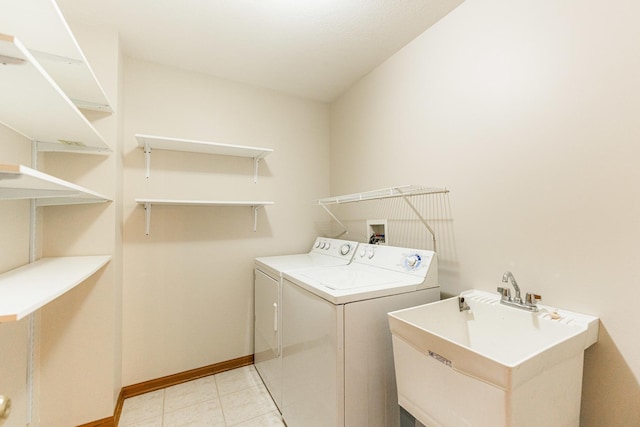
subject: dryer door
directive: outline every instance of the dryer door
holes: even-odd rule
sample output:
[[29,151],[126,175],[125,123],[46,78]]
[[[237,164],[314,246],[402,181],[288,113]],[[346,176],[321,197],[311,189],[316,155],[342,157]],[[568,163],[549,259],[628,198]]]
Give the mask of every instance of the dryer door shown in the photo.
[[255,351],[256,359],[266,358],[269,359],[279,356],[279,313],[280,309],[279,292],[279,282],[259,270],[256,270],[255,279]]
[[281,375],[282,366],[280,333],[281,325],[280,282],[256,269],[255,274],[254,309],[254,363],[256,368],[277,406],[281,405]]

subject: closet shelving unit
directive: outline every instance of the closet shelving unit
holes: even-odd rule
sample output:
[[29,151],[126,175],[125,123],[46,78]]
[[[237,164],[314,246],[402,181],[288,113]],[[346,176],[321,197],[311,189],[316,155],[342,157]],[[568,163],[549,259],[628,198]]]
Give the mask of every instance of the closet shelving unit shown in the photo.
[[[100,269],[110,260],[112,256],[78,256],[68,257],[44,258],[0,275],[0,322],[17,321],[37,310],[49,302],[75,287]],[[95,203],[102,203],[111,199],[93,191],[21,165],[0,165],[0,200],[14,200],[29,199],[35,201],[35,206],[44,206]]]
[[145,210],[145,234],[149,236],[150,232],[151,210],[152,205],[179,206],[221,207],[250,207],[253,211],[254,218],[253,229],[254,233],[257,229],[257,218],[258,210],[265,206],[275,204],[271,201],[224,201],[202,200],[165,199],[150,199],[141,198],[136,199],[136,203],[143,206]]
[[31,140],[37,142],[38,151],[75,151],[99,153],[111,151],[102,137],[29,51],[17,38],[11,35],[0,34],[0,72],[0,90],[3,100],[0,104],[0,122]]
[[7,0],[2,3],[0,25],[0,123],[32,141],[32,169],[21,165],[0,165],[0,200],[30,199],[29,263],[0,275],[0,323],[19,320],[29,315],[27,376],[27,424],[31,423],[33,409],[36,333],[36,321],[31,314],[84,281],[106,265],[111,259],[111,255],[44,258],[36,261],[36,229],[38,206],[105,202],[110,199],[90,190],[37,171],[37,152],[64,151],[74,153],[108,153],[112,151],[102,137],[79,109],[92,110],[108,114],[114,111],[54,0]]
[[[37,162],[36,152],[63,151],[74,153],[110,153],[111,148],[79,109],[113,113],[109,101],[54,0],[8,0],[3,2],[0,20],[0,123],[31,140],[33,165]],[[106,196],[23,165],[13,164],[0,164],[0,200],[31,199],[30,263],[0,275],[0,322],[18,320],[71,289],[97,271],[111,259],[110,255],[47,258],[35,261],[35,223],[36,207],[109,202]]]
[[363,192],[325,198],[317,200],[317,203],[342,227],[343,231],[340,235],[348,233],[348,229],[331,211],[328,206],[332,205],[393,198],[402,198],[404,201],[416,215],[423,225],[431,235],[433,244],[434,251],[436,251],[436,238],[433,229],[415,206],[410,199],[417,196],[435,194],[442,194],[450,192],[445,188],[440,188],[412,185],[406,185]]
[[258,170],[259,161],[274,151],[273,149],[238,145],[226,144],[213,142],[174,138],[141,134],[135,134],[136,138],[138,142],[138,146],[144,148],[146,169],[146,177],[149,178],[150,174],[150,162],[152,149],[201,153],[209,154],[252,158],[254,163],[254,183],[257,182]]
[[44,69],[78,108],[109,113],[113,112],[108,98],[96,77],[92,69],[54,0],[3,0],[3,13],[0,17],[0,32],[18,36],[24,45]]

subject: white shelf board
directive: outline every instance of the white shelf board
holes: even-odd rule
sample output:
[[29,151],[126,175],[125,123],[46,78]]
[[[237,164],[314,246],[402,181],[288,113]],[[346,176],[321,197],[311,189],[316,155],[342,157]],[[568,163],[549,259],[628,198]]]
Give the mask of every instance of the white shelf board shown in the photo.
[[98,203],[112,200],[105,196],[93,191],[22,165],[0,165],[0,200],[36,199],[36,206],[45,206],[71,204]]
[[0,16],[0,31],[17,36],[37,59],[47,72],[57,83],[71,100],[80,108],[102,111],[111,113],[113,110],[107,97],[70,29],[63,15],[54,0],[3,0]]
[[75,149],[103,152],[111,151],[102,137],[18,39],[10,35],[0,34],[0,86],[0,95],[3,99],[0,103],[0,122],[33,141],[56,144],[71,151]]
[[148,147],[152,149],[158,149],[175,151],[192,152],[221,155],[255,158],[263,158],[274,151],[273,149],[220,143],[186,139],[181,139],[141,134],[135,134],[139,146],[143,148]]
[[229,201],[197,200],[165,199],[151,199],[140,198],[135,199],[136,203],[143,206],[145,210],[145,218],[146,222],[145,227],[145,234],[150,235],[150,227],[151,209],[152,205],[192,206],[211,207],[249,207],[253,209],[254,213],[254,224],[253,231],[257,231],[257,212],[259,208],[269,205],[273,205],[274,201]]
[[35,262],[10,271],[0,275],[0,322],[17,321],[36,311],[48,303],[72,289],[90,277],[111,260],[111,256],[79,256],[74,257],[44,258]]
[[236,145],[204,141],[156,136],[141,134],[135,134],[136,138],[138,142],[138,146],[143,148],[145,153],[146,159],[147,179],[149,176],[151,150],[155,149],[209,154],[241,157],[245,157],[254,159],[254,183],[257,179],[257,172],[258,162],[269,154],[273,152],[273,149],[257,147]]
[[194,206],[202,206],[235,207],[250,206],[252,207],[270,205],[275,203],[272,201],[225,201],[203,200],[192,200],[170,199],[149,199],[139,198],[135,200],[137,204],[142,204],[171,205]]
[[371,200],[375,200],[388,198],[407,197],[429,194],[447,193],[449,191],[445,188],[426,187],[414,185],[407,185],[405,186],[401,186],[345,195],[331,197],[320,199],[318,200],[318,204],[325,205],[357,202]]

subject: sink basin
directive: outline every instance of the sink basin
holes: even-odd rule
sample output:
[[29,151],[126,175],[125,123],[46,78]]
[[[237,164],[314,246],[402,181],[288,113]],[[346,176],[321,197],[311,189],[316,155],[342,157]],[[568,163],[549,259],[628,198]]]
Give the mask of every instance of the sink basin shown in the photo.
[[599,321],[597,317],[561,310],[557,310],[541,305],[537,313],[501,305],[499,295],[475,290],[461,293],[471,310],[460,312],[457,297],[389,313],[389,323],[392,334],[397,386],[400,405],[427,426],[578,426],[584,350],[597,341]]

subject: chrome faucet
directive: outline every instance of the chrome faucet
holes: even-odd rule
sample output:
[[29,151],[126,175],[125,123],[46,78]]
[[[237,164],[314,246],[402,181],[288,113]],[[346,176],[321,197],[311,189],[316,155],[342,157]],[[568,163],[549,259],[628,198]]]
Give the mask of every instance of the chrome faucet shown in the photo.
[[522,299],[520,289],[513,275],[510,271],[506,271],[503,275],[502,282],[507,283],[511,283],[515,291],[515,297],[511,299],[511,289],[504,287],[498,287],[497,290],[501,295],[501,304],[523,309],[534,312],[538,312],[537,302],[541,300],[541,296],[533,293],[527,293],[524,302]]
[[510,271],[506,271],[503,275],[502,280],[503,283],[507,283],[511,282],[512,285],[515,291],[515,298],[512,300],[516,302],[521,302],[521,294],[520,289],[513,275]]

